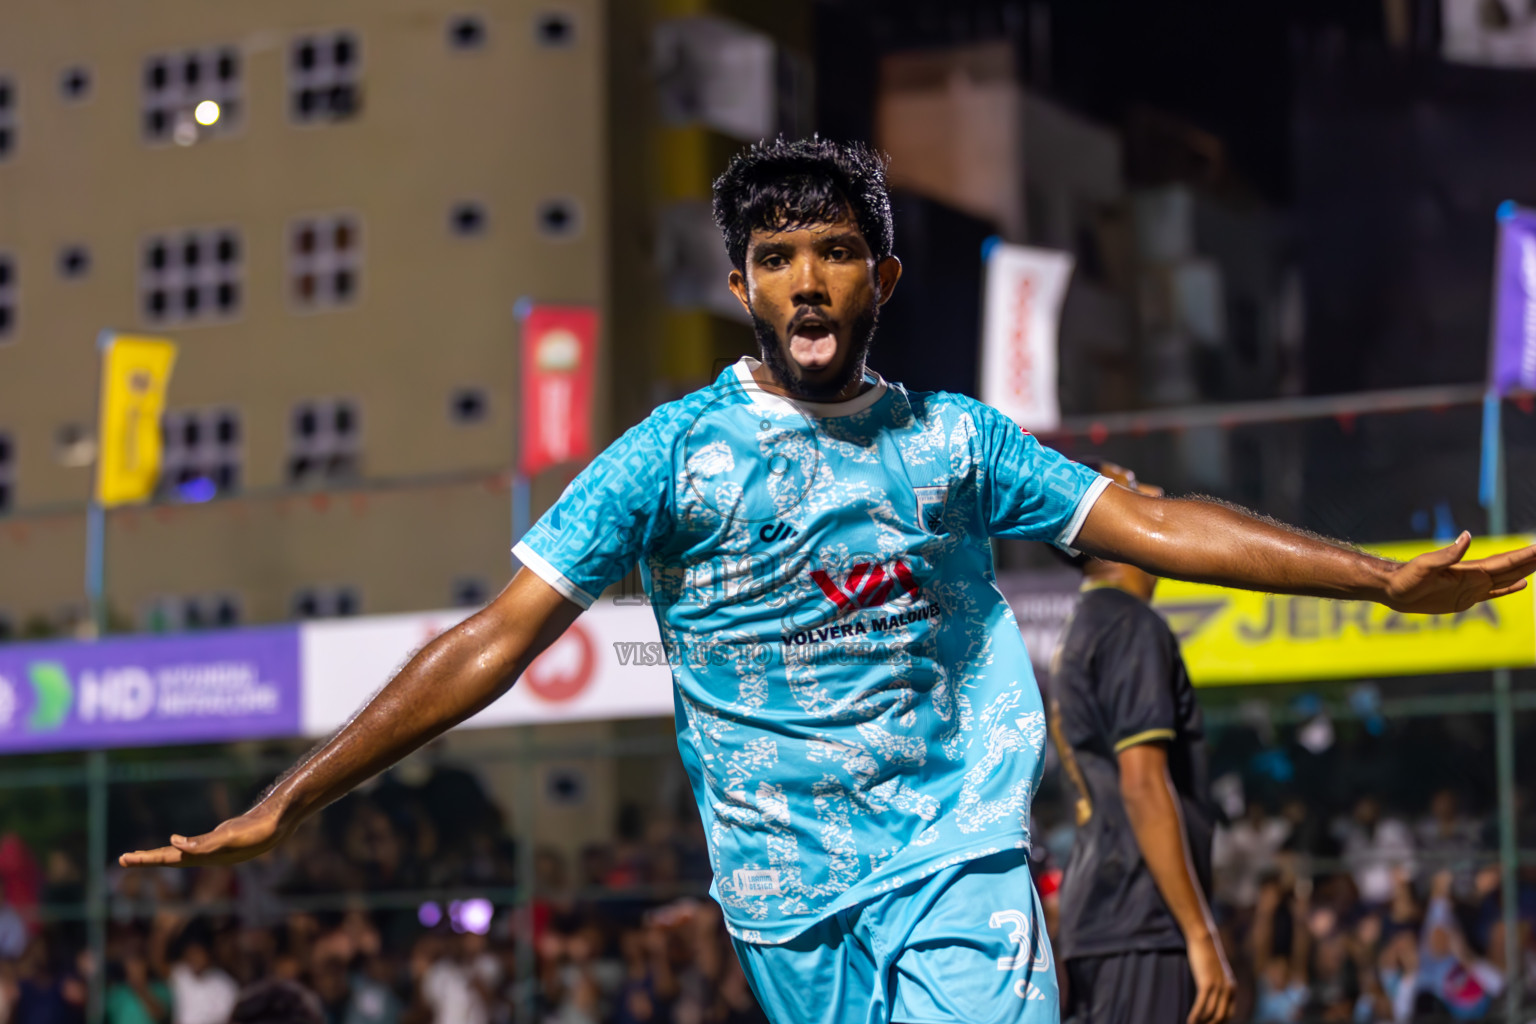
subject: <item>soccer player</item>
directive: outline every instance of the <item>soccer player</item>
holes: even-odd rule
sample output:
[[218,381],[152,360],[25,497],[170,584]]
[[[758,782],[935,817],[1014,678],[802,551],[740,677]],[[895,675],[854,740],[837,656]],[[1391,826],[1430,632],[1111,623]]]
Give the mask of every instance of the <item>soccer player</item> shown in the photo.
[[[1174,634],[1149,604],[1158,579],[1134,566],[1081,556],[1075,560],[1084,573],[1083,590],[1052,661],[1049,712],[1051,733],[1070,785],[1076,790],[1076,838],[1060,891],[1056,951],[1066,970],[1068,1007],[1079,1024],[1220,1024],[1231,1016],[1236,989],[1209,908],[1212,833],[1203,720]],[[1130,490],[1160,497],[1121,466],[1104,464],[1099,472]]]
[[[1046,718],[1017,626],[994,583],[990,537],[1035,539],[1142,566],[1157,575],[1327,597],[1375,599],[1407,611],[1449,611],[1518,589],[1536,564],[1536,548],[1463,563],[1467,540],[1401,565],[1322,542],[1214,503],[1146,498],[1046,449],[995,410],[961,395],[908,392],[865,366],[880,308],[900,279],[882,161],[867,147],[812,140],[763,142],[737,155],[714,185],[714,209],[733,265],[729,285],[754,321],[762,359],[742,358],[711,385],[658,409],[598,456],[514,549],[524,567],[489,606],[424,647],[346,726],[276,783],[252,809],[205,834],[123,856],[123,865],[227,863],[255,856],[279,843],[304,818],[490,703],[600,594],[638,563],[674,673],[679,747],[707,828],[719,900],[751,985],[775,1022],[1049,1022],[1059,1017],[1054,965],[1028,871],[1028,809],[1040,772]],[[933,338],[936,360],[950,339]]]

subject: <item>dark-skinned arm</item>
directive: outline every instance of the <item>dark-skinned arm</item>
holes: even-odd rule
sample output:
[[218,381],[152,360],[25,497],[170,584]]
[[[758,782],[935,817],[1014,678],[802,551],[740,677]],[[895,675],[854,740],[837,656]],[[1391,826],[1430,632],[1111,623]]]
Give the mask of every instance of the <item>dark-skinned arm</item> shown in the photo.
[[1536,545],[1476,560],[1463,560],[1471,539],[1466,532],[1449,546],[1400,563],[1365,554],[1213,501],[1151,497],[1116,484],[1106,489],[1087,515],[1075,545],[1099,558],[1135,565],[1159,577],[1286,594],[1375,601],[1407,613],[1447,613],[1461,611],[1478,602],[1524,590],[1526,577],[1536,570]]
[[119,861],[123,866],[221,864],[240,862],[262,854],[289,836],[301,821],[450,728],[475,714],[504,693],[527,666],[572,623],[582,610],[525,568],[490,605],[429,643],[337,733],[281,778],[253,808],[198,837],[171,836],[169,846],[124,854]]
[[1180,806],[1168,771],[1166,746],[1161,743],[1149,742],[1131,746],[1118,753],[1121,797],[1139,848],[1158,889],[1183,934],[1196,987],[1194,1003],[1187,1024],[1222,1024],[1232,1016],[1236,995],[1235,980],[1221,948],[1214,921],[1195,874]]

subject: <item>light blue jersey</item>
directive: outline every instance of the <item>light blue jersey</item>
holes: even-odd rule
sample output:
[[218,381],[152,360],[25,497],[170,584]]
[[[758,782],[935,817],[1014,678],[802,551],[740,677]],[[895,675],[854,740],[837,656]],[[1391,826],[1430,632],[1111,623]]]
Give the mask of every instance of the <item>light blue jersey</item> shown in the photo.
[[1070,545],[1108,480],[1042,446],[994,409],[962,395],[910,393],[880,380],[855,400],[833,404],[794,403],[758,388],[745,358],[708,387],[660,408],[594,459],[514,550],[526,567],[583,607],[638,563],[674,674],[679,745],[708,833],[717,897],[734,937],[755,944],[783,944],[826,918],[956,864],[1028,844],[1028,810],[1039,780],[1046,727],[1040,697],[1016,622],[995,584],[989,537],[1004,536]]

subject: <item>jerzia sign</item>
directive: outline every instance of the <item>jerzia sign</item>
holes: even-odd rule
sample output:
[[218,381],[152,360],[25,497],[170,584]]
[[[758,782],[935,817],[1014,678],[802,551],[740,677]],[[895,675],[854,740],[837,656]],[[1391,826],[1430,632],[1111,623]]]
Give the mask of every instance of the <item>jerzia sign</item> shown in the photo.
[[[1406,615],[1377,604],[1262,594],[1166,580],[1159,584],[1154,604],[1179,636],[1192,680],[1200,686],[1426,674],[1536,665],[1536,602],[1530,589],[1450,615]],[[1373,546],[1374,553],[1401,561],[1443,546],[1442,542],[1420,541]],[[1531,543],[1530,537],[1475,539],[1466,557],[1477,558]]]

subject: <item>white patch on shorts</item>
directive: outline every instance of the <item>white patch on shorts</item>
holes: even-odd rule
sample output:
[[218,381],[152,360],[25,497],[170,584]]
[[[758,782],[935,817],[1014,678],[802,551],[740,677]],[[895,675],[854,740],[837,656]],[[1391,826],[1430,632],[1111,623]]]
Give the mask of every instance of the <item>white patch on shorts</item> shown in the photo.
[[733,884],[739,896],[750,897],[781,896],[780,877],[778,869],[736,869],[733,873]]

